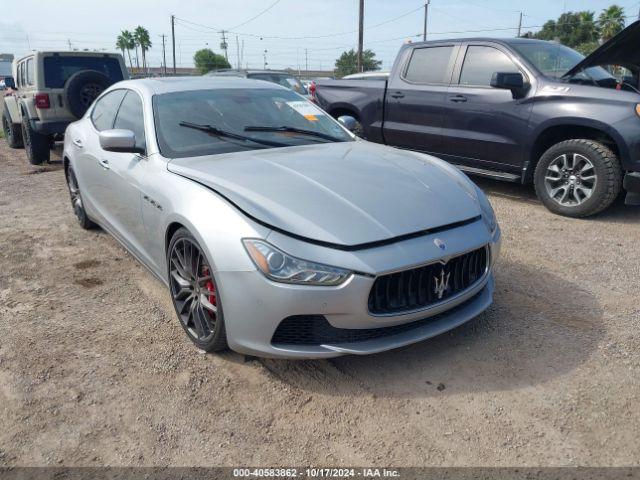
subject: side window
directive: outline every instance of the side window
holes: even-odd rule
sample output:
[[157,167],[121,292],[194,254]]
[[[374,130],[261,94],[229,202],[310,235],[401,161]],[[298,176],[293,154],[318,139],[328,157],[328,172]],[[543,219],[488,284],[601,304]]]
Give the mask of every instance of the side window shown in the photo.
[[440,47],[436,47],[416,48],[412,53],[411,58],[405,72],[404,78],[411,82],[433,84],[449,84],[452,62],[452,56],[455,49],[453,46],[444,46]]
[[125,90],[115,90],[100,98],[97,102],[91,114],[91,119],[93,124],[98,131],[108,130],[113,128],[115,117],[121,102],[126,92]]
[[24,74],[23,70],[24,66],[24,62],[21,62],[18,66],[18,85],[22,89],[25,85],[24,78]]
[[34,62],[33,58],[31,58],[27,60],[26,65],[26,83],[29,85],[35,85],[34,72]]
[[146,150],[146,143],[144,125],[143,105],[139,96],[135,92],[129,91],[122,102],[116,117],[114,128],[119,129],[126,129],[134,132],[136,141],[136,147]]
[[519,69],[506,54],[495,48],[487,46],[469,46],[467,50],[462,69],[460,79],[460,85],[475,86],[490,86],[491,78],[495,72],[519,73]]

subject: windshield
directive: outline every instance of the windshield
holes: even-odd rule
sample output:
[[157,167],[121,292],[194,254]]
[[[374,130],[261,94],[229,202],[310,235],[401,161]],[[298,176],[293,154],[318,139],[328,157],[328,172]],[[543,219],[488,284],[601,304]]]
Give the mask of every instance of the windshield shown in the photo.
[[269,73],[255,73],[251,74],[248,74],[248,78],[263,80],[278,84],[285,87],[293,90],[297,93],[304,95],[308,94],[307,90],[298,78],[287,74]]
[[[303,99],[292,91],[281,89],[251,89],[230,88],[169,93],[153,96],[154,116],[159,149],[164,157],[173,158],[208,155],[284,146],[292,146],[353,140],[352,136],[337,122],[313,104]],[[286,131],[281,127],[290,127]]]
[[90,70],[101,72],[114,82],[114,83],[123,80],[123,73],[118,59],[114,57],[76,56],[59,55],[45,57],[43,61],[44,69],[45,86],[48,88],[63,88],[68,78],[79,71]]
[[[513,44],[512,46],[541,72],[548,77],[559,79],[572,68],[585,58],[582,54],[570,48],[560,44],[552,43],[537,43],[531,43]],[[592,79],[598,81],[611,78],[611,76],[603,67],[590,67],[584,70],[583,74]]]

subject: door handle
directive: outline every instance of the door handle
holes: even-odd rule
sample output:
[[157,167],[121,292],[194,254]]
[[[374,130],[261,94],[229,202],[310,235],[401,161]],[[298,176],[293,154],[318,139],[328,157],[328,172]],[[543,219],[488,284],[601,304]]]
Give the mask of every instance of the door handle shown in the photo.
[[79,139],[75,139],[74,138],[73,143],[77,148],[83,148],[83,144],[81,140]]
[[450,97],[449,100],[456,103],[466,102],[468,98],[462,95],[455,95],[457,96]]
[[391,93],[391,97],[396,99],[400,99],[404,97],[405,96],[404,93],[400,92],[396,92],[392,94]]
[[102,159],[98,160],[99,165],[105,169],[109,169],[110,168],[109,161],[105,159]]

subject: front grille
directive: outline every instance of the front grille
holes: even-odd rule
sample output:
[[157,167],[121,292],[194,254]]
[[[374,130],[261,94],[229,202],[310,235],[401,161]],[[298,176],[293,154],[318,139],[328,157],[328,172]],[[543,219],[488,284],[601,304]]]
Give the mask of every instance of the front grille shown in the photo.
[[486,246],[481,248],[452,258],[445,264],[439,262],[416,268],[381,276],[376,279],[369,294],[368,305],[369,311],[375,315],[386,315],[426,308],[436,304],[466,290],[483,277],[488,265],[488,256]]
[[423,319],[403,324],[385,327],[362,329],[345,329],[333,327],[323,315],[302,315],[288,317],[282,321],[276,330],[272,338],[272,344],[284,346],[289,345],[302,345],[315,346],[325,344],[344,344],[384,338],[410,331],[439,320],[445,315],[455,314],[457,310],[462,309],[475,300],[479,293],[471,298],[451,309],[436,315]]

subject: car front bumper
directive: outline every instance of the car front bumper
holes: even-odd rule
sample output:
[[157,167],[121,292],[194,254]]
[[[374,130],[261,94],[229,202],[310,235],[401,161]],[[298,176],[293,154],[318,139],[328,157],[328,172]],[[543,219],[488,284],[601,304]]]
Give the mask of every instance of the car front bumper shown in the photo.
[[[468,289],[456,296],[422,310],[390,316],[372,315],[368,309],[368,298],[376,275],[355,274],[345,283],[337,287],[313,287],[278,283],[268,280],[259,271],[217,272],[229,346],[237,352],[264,357],[303,358],[326,358],[349,354],[371,354],[393,349],[433,337],[461,325],[477,316],[491,305],[493,300],[494,282],[492,267],[499,255],[501,241],[499,228],[492,238],[485,237],[484,245],[489,245],[490,253],[489,267],[485,275]],[[282,321],[290,316],[322,316],[334,328],[351,330],[358,329],[383,329],[400,325],[412,324],[410,328],[378,338],[347,343],[326,343],[307,345],[272,343],[273,336]],[[432,245],[434,239],[429,236],[413,241],[424,246]],[[452,257],[476,247],[475,244],[447,254]],[[427,258],[423,263],[430,263],[438,258]]]

